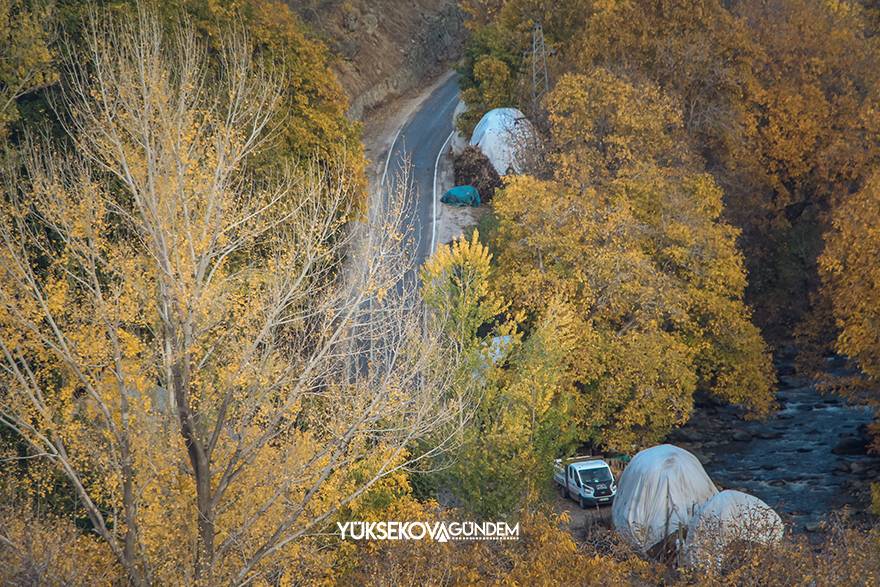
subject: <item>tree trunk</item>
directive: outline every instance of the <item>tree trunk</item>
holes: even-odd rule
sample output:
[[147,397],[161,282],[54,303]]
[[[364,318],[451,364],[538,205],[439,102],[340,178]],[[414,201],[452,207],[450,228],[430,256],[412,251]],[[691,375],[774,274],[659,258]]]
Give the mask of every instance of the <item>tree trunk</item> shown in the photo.
[[184,438],[195,479],[198,533],[198,544],[195,561],[195,579],[209,581],[214,552],[214,514],[212,504],[210,466],[204,446],[198,435],[189,403],[188,387],[189,383],[187,359],[182,358],[171,367],[182,437]]

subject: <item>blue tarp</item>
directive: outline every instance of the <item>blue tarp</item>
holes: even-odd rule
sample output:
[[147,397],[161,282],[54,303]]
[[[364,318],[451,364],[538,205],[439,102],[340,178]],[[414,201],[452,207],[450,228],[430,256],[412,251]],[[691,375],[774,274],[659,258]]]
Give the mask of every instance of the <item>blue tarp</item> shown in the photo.
[[481,202],[478,190],[474,187],[469,185],[456,186],[447,191],[441,198],[442,203],[459,206],[471,206],[475,207],[480,206]]

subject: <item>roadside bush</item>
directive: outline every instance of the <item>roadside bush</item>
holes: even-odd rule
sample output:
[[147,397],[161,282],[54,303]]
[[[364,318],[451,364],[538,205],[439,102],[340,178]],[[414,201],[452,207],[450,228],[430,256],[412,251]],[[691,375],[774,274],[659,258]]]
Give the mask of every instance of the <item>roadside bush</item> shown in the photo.
[[877,529],[868,530],[845,527],[841,522],[832,521],[822,544],[817,547],[804,536],[789,536],[781,544],[769,545],[739,540],[728,545],[717,559],[715,565],[691,571],[682,571],[678,584],[692,584],[708,586],[764,585],[771,586],[810,585],[876,585],[880,579],[880,534]]
[[490,201],[494,195],[495,191],[503,186],[501,178],[487,157],[476,147],[469,146],[454,158],[455,181],[456,185],[472,185],[477,189],[483,202]]
[[[354,545],[353,564],[340,583],[348,585],[454,586],[527,585],[577,585],[586,586],[659,584],[663,570],[657,565],[633,556],[618,558],[600,555],[579,546],[564,527],[568,517],[541,511],[524,513],[519,520],[520,539],[511,541],[438,542],[430,541],[389,541]],[[446,511],[447,516],[455,511]]]

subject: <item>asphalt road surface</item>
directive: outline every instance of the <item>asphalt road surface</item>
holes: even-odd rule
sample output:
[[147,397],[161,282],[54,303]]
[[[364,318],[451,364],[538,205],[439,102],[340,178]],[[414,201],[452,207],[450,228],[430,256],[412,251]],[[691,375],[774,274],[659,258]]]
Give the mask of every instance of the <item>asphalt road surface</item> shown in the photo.
[[407,220],[413,227],[416,239],[416,264],[421,265],[432,253],[435,230],[434,221],[442,194],[437,193],[435,202],[434,185],[437,173],[436,167],[441,154],[448,153],[450,139],[453,131],[453,114],[459,99],[458,75],[452,75],[446,82],[436,88],[432,94],[425,100],[400,129],[389,152],[385,154],[385,172],[382,180],[393,185],[398,172],[408,158],[411,163],[411,179],[414,190],[414,204],[409,211]]

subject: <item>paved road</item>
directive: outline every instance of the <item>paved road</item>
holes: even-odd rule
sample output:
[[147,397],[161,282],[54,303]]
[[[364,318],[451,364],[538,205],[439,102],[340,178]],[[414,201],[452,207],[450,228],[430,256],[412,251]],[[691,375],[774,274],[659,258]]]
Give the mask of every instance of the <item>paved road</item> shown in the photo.
[[[435,203],[433,190],[436,164],[442,148],[445,154],[449,146],[448,140],[453,130],[453,113],[459,99],[458,76],[453,75],[430,95],[403,125],[392,146],[390,152],[383,155],[387,164],[386,181],[393,182],[397,172],[408,156],[412,164],[412,179],[415,192],[415,202],[408,219],[413,225],[417,241],[416,261],[420,266],[431,254],[434,213],[439,202]],[[442,194],[437,194],[438,201]]]

